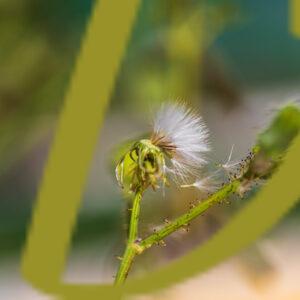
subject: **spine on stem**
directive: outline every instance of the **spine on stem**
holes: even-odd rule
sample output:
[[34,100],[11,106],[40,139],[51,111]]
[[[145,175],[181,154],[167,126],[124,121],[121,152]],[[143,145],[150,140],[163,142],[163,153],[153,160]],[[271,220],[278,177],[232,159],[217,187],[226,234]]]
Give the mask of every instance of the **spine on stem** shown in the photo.
[[138,228],[140,209],[140,204],[142,197],[143,193],[143,189],[139,188],[136,192],[134,197],[131,211],[131,215],[129,227],[129,233],[125,251],[124,255],[121,259],[121,261],[115,280],[115,284],[118,285],[123,283],[127,277],[129,271],[133,260],[135,256],[139,251],[136,241],[138,237]]

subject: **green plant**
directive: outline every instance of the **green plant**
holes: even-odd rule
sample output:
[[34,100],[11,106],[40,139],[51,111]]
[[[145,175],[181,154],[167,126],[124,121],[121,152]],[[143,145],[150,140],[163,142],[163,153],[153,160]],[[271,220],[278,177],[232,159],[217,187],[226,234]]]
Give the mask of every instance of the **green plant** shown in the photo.
[[[118,182],[125,191],[134,195],[133,197],[127,244],[115,279],[115,284],[122,284],[126,279],[135,257],[154,245],[163,243],[163,239],[188,224],[211,207],[219,203],[225,202],[231,195],[235,194],[242,197],[255,186],[259,185],[272,174],[282,159],[285,150],[300,129],[300,110],[296,105],[290,104],[280,109],[269,127],[258,136],[256,144],[243,160],[234,163],[230,162],[232,150],[226,163],[219,165],[217,171],[207,177],[200,177],[198,171],[207,162],[203,155],[209,150],[208,137],[208,132],[200,117],[182,104],[167,104],[158,114],[157,118],[153,125],[153,131],[149,140],[143,139],[135,143],[122,157],[117,165],[116,170]],[[138,232],[140,205],[144,193],[149,186],[155,190],[161,185],[163,189],[171,180],[183,188],[194,187],[205,191],[209,194],[207,198],[190,208],[189,211],[172,221],[167,222],[162,228],[145,238],[139,238]],[[218,176],[220,170],[224,170],[227,178],[217,189],[213,185],[214,178]],[[191,185],[187,182],[192,179]]]

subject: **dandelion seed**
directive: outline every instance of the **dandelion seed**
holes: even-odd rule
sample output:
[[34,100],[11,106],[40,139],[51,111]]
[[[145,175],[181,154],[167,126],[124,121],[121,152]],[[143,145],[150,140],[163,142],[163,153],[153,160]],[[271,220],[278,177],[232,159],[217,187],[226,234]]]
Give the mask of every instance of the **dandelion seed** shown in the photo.
[[194,187],[204,192],[208,192],[207,193],[215,191],[218,187],[217,183],[214,179],[213,180],[214,176],[210,176],[200,179],[196,180],[194,183],[190,184],[181,185],[182,188],[185,188]]
[[231,148],[230,153],[226,162],[222,164],[219,164],[218,166],[225,170],[228,175],[231,176],[234,171],[235,171],[237,166],[240,166],[240,162],[239,161],[233,162],[231,160],[234,148],[234,143]]

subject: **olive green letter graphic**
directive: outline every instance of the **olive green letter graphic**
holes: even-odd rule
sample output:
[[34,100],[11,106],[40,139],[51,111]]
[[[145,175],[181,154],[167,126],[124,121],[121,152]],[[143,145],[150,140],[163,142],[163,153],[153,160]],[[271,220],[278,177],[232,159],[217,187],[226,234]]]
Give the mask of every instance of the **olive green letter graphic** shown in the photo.
[[289,17],[289,21],[290,31],[295,37],[300,38],[300,0],[290,0],[289,4],[289,12],[290,16]]
[[[300,193],[300,185],[298,184],[300,141],[299,135],[286,156],[285,162],[258,196],[240,212],[215,236],[205,244],[177,261],[143,278],[128,281],[123,288],[99,285],[64,285],[61,280],[71,236],[91,159],[115,77],[135,16],[139,0],[100,0],[95,7],[65,102],[39,193],[24,253],[22,267],[24,277],[40,290],[59,295],[66,299],[106,299],[120,296],[121,292],[135,293],[149,291],[167,286],[194,274],[203,271],[234,254],[254,241],[274,225],[296,201]],[[291,0],[291,30],[296,36],[300,36],[300,26],[296,18],[299,14],[299,0]]]
[[102,121],[122,55],[128,39],[138,6],[140,0],[101,0],[95,5],[89,26],[73,76],[70,88],[67,94],[55,137],[38,197],[23,257],[22,270],[24,275],[35,287],[48,292],[59,292],[60,278],[64,269],[66,256],[82,193]]

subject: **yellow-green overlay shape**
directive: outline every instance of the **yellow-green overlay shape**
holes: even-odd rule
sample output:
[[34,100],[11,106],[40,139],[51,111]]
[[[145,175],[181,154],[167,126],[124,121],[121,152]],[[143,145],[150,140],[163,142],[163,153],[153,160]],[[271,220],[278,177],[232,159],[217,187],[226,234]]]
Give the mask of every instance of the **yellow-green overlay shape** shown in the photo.
[[[139,279],[131,279],[122,287],[114,287],[110,285],[69,285],[62,282],[62,277],[72,234],[88,172],[98,137],[120,63],[132,28],[140,0],[102,0],[96,2],[82,47],[62,111],[33,214],[32,222],[23,255],[22,270],[24,276],[37,290],[54,295],[59,299],[119,299],[121,295],[150,292],[173,284],[197,273],[202,272],[236,253],[253,242],[273,226],[292,206],[300,195],[299,175],[300,135],[296,138],[289,150],[281,167],[259,194],[216,235],[202,246],[174,262]],[[290,31],[296,36],[300,37],[300,7],[299,0],[291,0],[290,5]]]
[[289,11],[290,16],[289,17],[289,21],[290,31],[295,37],[300,38],[300,0],[290,0]]

